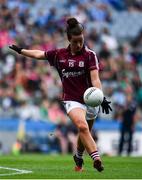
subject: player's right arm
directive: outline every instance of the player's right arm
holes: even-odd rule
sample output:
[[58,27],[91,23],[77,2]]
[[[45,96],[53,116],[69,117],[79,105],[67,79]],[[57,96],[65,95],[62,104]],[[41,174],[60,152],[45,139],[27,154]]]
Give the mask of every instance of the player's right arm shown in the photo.
[[12,45],[8,47],[10,48],[18,53],[31,58],[38,59],[46,59],[45,55],[45,51],[39,50],[29,50],[19,47],[15,45]]

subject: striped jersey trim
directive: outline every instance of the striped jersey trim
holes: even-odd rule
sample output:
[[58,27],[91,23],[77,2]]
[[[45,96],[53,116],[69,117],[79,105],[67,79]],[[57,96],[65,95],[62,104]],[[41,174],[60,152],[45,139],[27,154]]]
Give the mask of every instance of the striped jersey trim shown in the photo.
[[92,52],[94,55],[95,56],[96,68],[99,69],[99,62],[95,52],[87,47],[88,46],[85,46],[85,50],[89,52]]

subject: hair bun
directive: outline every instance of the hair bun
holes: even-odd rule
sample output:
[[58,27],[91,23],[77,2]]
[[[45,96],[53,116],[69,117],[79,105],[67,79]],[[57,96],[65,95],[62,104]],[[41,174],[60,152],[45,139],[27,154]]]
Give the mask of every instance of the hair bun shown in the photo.
[[78,23],[77,19],[75,18],[69,18],[67,21],[68,26],[71,28],[75,27]]

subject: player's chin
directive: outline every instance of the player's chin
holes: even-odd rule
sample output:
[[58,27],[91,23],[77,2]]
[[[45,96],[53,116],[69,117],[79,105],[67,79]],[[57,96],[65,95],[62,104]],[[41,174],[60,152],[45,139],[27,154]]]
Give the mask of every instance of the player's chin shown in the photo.
[[75,53],[76,53],[76,54],[81,52],[81,49],[77,49]]

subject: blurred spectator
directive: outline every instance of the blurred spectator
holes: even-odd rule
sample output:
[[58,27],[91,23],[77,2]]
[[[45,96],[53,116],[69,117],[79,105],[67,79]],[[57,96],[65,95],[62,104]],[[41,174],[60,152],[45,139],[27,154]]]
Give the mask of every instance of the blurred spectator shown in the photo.
[[114,107],[114,108],[118,110],[116,111],[115,112],[114,119],[120,119],[122,112],[124,108],[124,104],[126,103],[126,98],[124,90],[120,87],[118,87],[115,91],[112,96]]
[[126,147],[127,155],[130,155],[131,154],[133,149],[132,145],[133,139],[133,134],[135,129],[135,125],[137,120],[136,118],[138,117],[135,117],[137,105],[133,98],[133,95],[131,94],[127,94],[126,98],[126,102],[122,113],[122,121],[121,128],[120,132],[121,130],[121,135],[119,145],[118,153],[120,156],[123,150],[124,143],[127,143],[127,149]]
[[21,141],[17,139],[15,143],[13,145],[12,149],[12,153],[15,155],[19,155],[20,154],[22,149],[22,145]]
[[107,44],[105,45],[109,48],[107,49],[111,51],[113,50],[116,50],[118,47],[118,43],[116,38],[110,34],[109,30],[106,28],[105,27],[102,31],[101,39],[102,43]]
[[48,114],[49,118],[51,121],[52,122],[56,124],[62,123],[62,122],[66,123],[67,121],[67,117],[63,111],[62,110],[58,101],[57,100],[53,100],[50,104],[50,107],[48,109]]
[[67,136],[68,134],[67,125],[67,121],[63,121],[65,120],[61,121],[62,122],[58,123],[57,128],[55,132],[55,136],[59,142],[60,150],[62,154],[64,154],[68,153],[68,140]]
[[68,152],[71,152],[69,153],[74,154],[76,152],[76,148],[77,138],[78,132],[75,126],[73,125],[75,124],[69,123],[68,124],[67,130],[68,134],[67,132],[68,146]]
[[55,135],[56,137],[59,142],[60,148],[60,150],[62,154],[71,153],[75,153],[76,149],[77,135],[78,133],[76,128],[72,123],[65,121],[60,122],[57,126],[57,130],[56,128]]
[[37,121],[40,120],[40,115],[39,106],[35,105],[37,104],[31,103],[33,102],[27,103],[27,102],[23,100],[23,102],[22,100],[19,108],[19,109],[17,113],[20,119],[25,120],[31,120],[29,119]]
[[128,10],[138,11],[142,11],[142,2],[139,0],[125,0],[125,2],[127,6]]
[[86,11],[86,7],[82,4],[80,4],[76,7],[77,8],[73,10],[72,8],[71,10],[71,14],[70,12],[71,16],[75,16],[73,17],[77,18],[78,21],[83,24],[87,21],[87,16],[85,12]]
[[110,22],[111,20],[111,14],[107,5],[102,2],[89,1],[91,2],[90,5],[89,9],[88,10],[88,14],[90,18],[91,21],[101,21],[99,22],[104,21]]
[[44,99],[41,101],[40,110],[40,115],[41,119],[45,121],[49,120],[48,110],[50,105],[50,103],[48,99]]

